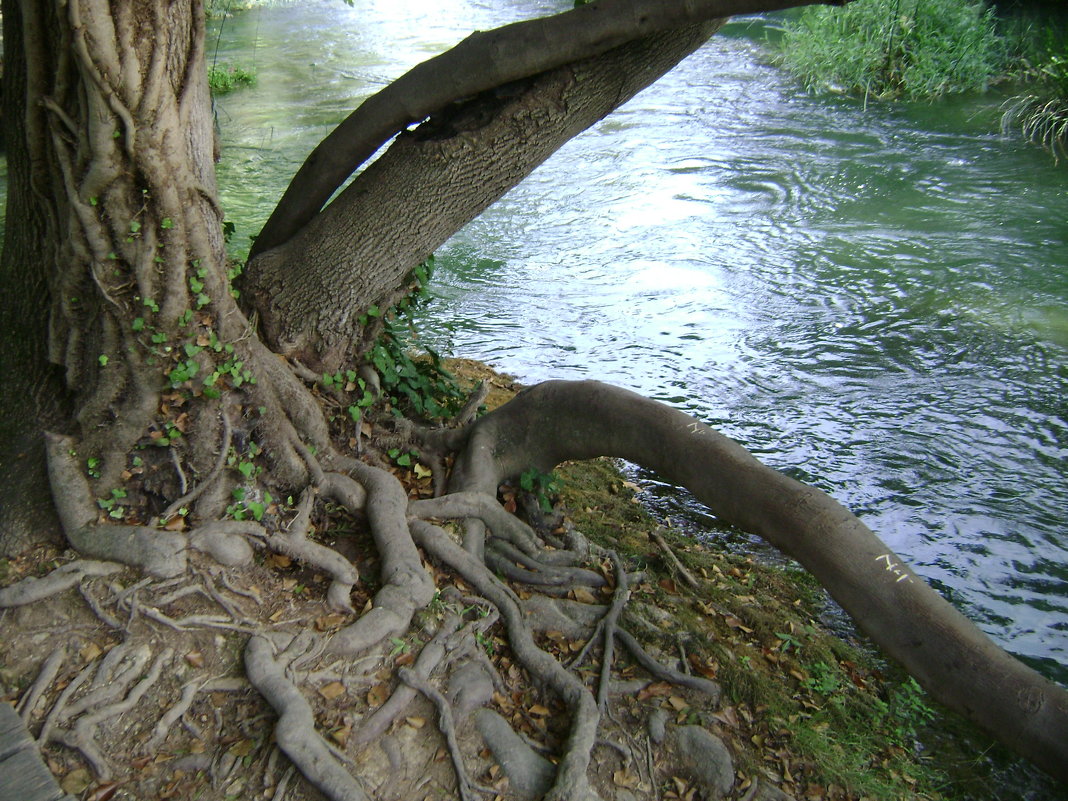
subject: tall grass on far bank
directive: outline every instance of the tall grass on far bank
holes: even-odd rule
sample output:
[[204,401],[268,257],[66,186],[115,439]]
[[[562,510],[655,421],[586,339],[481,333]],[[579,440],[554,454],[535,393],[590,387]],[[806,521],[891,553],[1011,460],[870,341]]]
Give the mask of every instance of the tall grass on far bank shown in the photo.
[[1025,137],[1049,150],[1057,163],[1062,158],[1068,158],[1068,34],[1048,25],[1041,35],[1016,33],[1012,38],[1019,42],[1031,42],[1031,49],[1018,60],[1023,68],[1016,77],[1028,83],[1029,90],[1010,99],[1004,105],[1001,126],[1004,133],[1019,128]]
[[926,99],[957,92],[982,91],[999,74],[1001,48],[992,11],[975,0],[867,0],[843,7],[810,6],[786,26],[781,46],[780,62],[810,89],[826,88],[877,98]]

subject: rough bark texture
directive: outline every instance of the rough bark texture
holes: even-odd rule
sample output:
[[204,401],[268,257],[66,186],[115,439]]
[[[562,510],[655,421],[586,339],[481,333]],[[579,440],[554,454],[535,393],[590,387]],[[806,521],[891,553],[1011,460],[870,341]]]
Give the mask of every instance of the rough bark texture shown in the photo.
[[532,80],[506,86],[459,105],[403,135],[322,213],[287,244],[259,256],[249,266],[243,290],[259,312],[266,338],[274,348],[330,373],[349,357],[360,326],[358,319],[372,304],[391,305],[407,274],[461,227],[515,185],[567,141],[596,122],[666,72],[705,41],[723,23],[713,22],[658,34],[627,44],[597,57],[551,71]]
[[[69,415],[59,371],[47,361],[46,307],[48,294],[47,276],[51,266],[41,245],[48,237],[47,207],[32,190],[34,168],[30,160],[28,133],[41,131],[43,110],[26,107],[27,79],[21,8],[15,0],[3,0],[4,50],[3,99],[4,142],[8,163],[8,199],[3,251],[0,260],[0,336],[3,345],[0,358],[0,477],[0,555],[13,555],[40,541],[61,542],[59,524],[52,507],[45,470],[43,429],[61,424]],[[34,32],[29,31],[30,47],[35,47]]]
[[[43,461],[44,429],[58,430],[75,436],[75,457],[92,480],[93,497],[105,496],[116,486],[135,446],[153,443],[164,433],[161,396],[170,389],[185,389],[200,400],[200,381],[229,356],[273,379],[253,394],[282,443],[275,451],[283,479],[303,480],[292,441],[299,439],[279,410],[303,391],[250,334],[250,326],[229,292],[214,172],[214,134],[204,58],[204,9],[199,0],[109,4],[103,0],[45,3],[6,1],[3,11],[7,44],[4,100],[11,180],[0,286],[3,290],[4,382],[0,392],[0,464],[6,477],[0,507],[0,548],[12,554],[57,532]],[[226,397],[221,404],[191,404],[175,431],[188,427],[189,435],[158,453],[178,467],[174,487],[206,474],[217,460],[226,418]],[[311,417],[309,440],[320,446],[326,438]],[[197,377],[179,380],[181,370]],[[206,340],[221,344],[206,351]]]

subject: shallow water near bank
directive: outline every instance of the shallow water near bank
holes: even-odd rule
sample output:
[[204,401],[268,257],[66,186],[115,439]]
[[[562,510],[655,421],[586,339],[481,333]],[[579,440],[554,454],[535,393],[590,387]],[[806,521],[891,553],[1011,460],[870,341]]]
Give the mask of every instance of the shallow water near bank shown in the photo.
[[[868,105],[850,98],[808,96],[765,60],[758,35],[737,23],[660,82],[566,147],[440,251],[432,302],[422,317],[425,342],[443,351],[484,359],[528,382],[554,377],[600,379],[629,387],[683,408],[742,442],[766,462],[835,495],[1001,643],[1064,684],[1068,681],[1068,541],[1062,519],[1068,504],[1068,172],[1039,150],[997,134],[997,97],[956,99],[929,105]],[[380,3],[304,5],[255,11],[225,21],[218,56],[258,68],[259,86],[218,100],[225,157],[219,171],[225,206],[241,232],[254,232],[306,152],[361,98],[469,31],[551,10],[549,3],[519,3],[506,8],[453,1],[426,11]],[[687,503],[666,493],[658,504],[688,514]]]

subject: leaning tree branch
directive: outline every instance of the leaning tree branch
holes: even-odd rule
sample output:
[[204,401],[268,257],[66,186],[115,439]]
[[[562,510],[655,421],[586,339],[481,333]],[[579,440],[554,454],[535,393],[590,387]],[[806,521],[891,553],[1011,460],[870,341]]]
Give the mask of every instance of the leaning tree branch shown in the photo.
[[625,390],[596,382],[555,381],[533,387],[476,423],[466,449],[454,466],[454,482],[472,491],[489,491],[532,466],[545,471],[566,460],[613,456],[637,463],[690,490],[722,520],[759,535],[802,563],[887,654],[902,664],[937,700],[971,719],[1055,777],[1068,781],[1068,692],[1006,653],[919,577],[858,518],[822,491],[802,484],[765,465],[737,443],[679,411]]
[[[457,231],[521,181],[563,145],[646,87],[707,41],[720,23],[714,21],[655,34],[626,44],[594,58],[570,64],[453,109],[400,136],[327,207],[285,243],[253,258],[241,278],[241,299],[257,310],[263,336],[273,349],[319,371],[333,373],[367,342],[359,321],[361,313],[374,304],[385,309],[395,301],[398,288],[406,288],[408,274]],[[419,225],[397,225],[397,220],[420,220]]]
[[451,49],[420,64],[365,101],[310,153],[254,243],[250,258],[286,242],[319,212],[331,195],[363,163],[394,135],[452,103],[576,61],[594,57],[631,41],[663,31],[736,15],[771,11],[819,2],[840,6],[850,0],[600,0],[560,14],[511,24],[490,31],[473,33]]

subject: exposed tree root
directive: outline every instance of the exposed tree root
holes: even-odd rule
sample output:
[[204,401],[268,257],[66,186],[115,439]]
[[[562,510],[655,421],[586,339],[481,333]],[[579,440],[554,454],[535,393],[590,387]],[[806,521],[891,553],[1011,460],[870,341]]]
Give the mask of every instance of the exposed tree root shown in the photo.
[[[112,774],[112,768],[103,752],[95,740],[95,728],[100,722],[126,713],[135,706],[144,695],[158,680],[163,667],[173,657],[173,651],[167,648],[157,657],[148,673],[126,696],[122,701],[102,706],[86,714],[77,721],[72,729],[55,733],[54,737],[64,744],[81,752],[99,778],[108,779]],[[99,705],[100,701],[96,701],[94,705]]]
[[328,746],[316,730],[312,710],[295,686],[285,676],[282,668],[275,659],[271,643],[262,636],[253,636],[249,641],[245,651],[245,665],[249,680],[280,715],[274,734],[279,747],[287,755],[306,777],[332,801],[366,801],[367,796],[357,782],[333,756]]
[[[421,693],[436,707],[462,799],[475,799],[484,788],[464,767],[481,758],[470,750],[468,719],[502,740],[490,744],[520,798],[542,793],[551,801],[598,799],[590,768],[592,751],[600,741],[622,756],[626,767],[655,795],[660,780],[649,742],[674,743],[663,721],[649,721],[650,736],[635,735],[620,718],[633,700],[610,700],[610,693],[634,693],[650,680],[630,678],[634,663],[652,678],[702,693],[714,709],[722,693],[716,682],[675,669],[650,655],[620,623],[642,615],[623,616],[633,585],[641,581],[614,552],[597,549],[559,517],[529,525],[507,512],[495,496],[498,487],[532,466],[546,472],[562,459],[605,452],[647,464],[690,486],[706,501],[791,549],[814,570],[837,578],[850,569],[878,584],[893,563],[892,596],[878,585],[864,595],[867,614],[891,596],[911,610],[926,610],[918,581],[834,502],[763,467],[735,445],[681,414],[604,385],[581,383],[538,386],[451,438],[466,445],[455,463],[447,495],[415,501],[388,471],[327,451],[323,469],[304,445],[294,445],[313,483],[304,488],[295,510],[268,519],[207,522],[186,533],[101,523],[67,439],[50,439],[53,483],[67,494],[59,509],[74,546],[109,555],[159,578],[106,585],[82,583],[82,592],[97,618],[126,639],[62,683],[66,650],[55,650],[22,700],[22,714],[30,721],[54,689],[55,699],[38,736],[42,745],[55,740],[80,752],[101,779],[115,774],[105,735],[107,722],[129,712],[176,662],[135,635],[160,625],[188,639],[212,630],[226,637],[249,634],[243,661],[250,683],[279,715],[275,737],[280,749],[327,798],[360,801],[368,797],[363,785],[389,791],[393,779],[354,777],[354,758],[381,742],[394,778],[409,770],[398,737]],[[568,716],[566,732],[550,742],[557,766],[539,757],[543,742],[504,747],[524,740],[501,715],[479,707],[508,702],[511,690],[485,652],[499,615],[506,633],[508,654],[539,689],[539,708],[561,700]],[[330,579],[318,602],[344,613],[312,620],[307,612],[281,619],[282,607],[266,622],[264,607],[275,602],[242,577],[253,563],[250,544],[292,557],[306,569]],[[365,612],[345,626],[360,579],[352,560],[311,537],[314,508],[321,498],[365,518],[380,564],[380,586]],[[203,742],[225,725],[217,708],[193,714],[204,694],[238,690],[247,685],[201,675],[172,684],[160,717],[135,748],[147,758],[179,727]],[[0,606],[30,603],[121,567],[114,563],[74,562],[45,577],[0,590]],[[337,708],[316,727],[318,694],[301,694],[300,687],[379,697],[378,702]],[[215,787],[231,786],[238,771],[235,756],[190,761],[209,766]],[[264,750],[256,763],[276,798],[287,792],[288,774],[277,775],[277,757]],[[562,637],[582,647],[568,667],[535,639]],[[691,587],[700,585],[663,541],[654,539],[672,571]],[[460,520],[467,532],[463,546],[430,520]],[[386,693],[378,686],[391,662],[390,675],[401,680]],[[623,734],[630,746],[606,740],[605,727]],[[857,602],[854,586],[847,583],[843,598]],[[828,555],[822,536],[842,550]],[[416,656],[397,656],[424,641]],[[192,551],[210,555],[221,569]],[[688,661],[680,639],[681,665]]]
[[0,608],[19,606],[41,600],[79,584],[86,577],[110,575],[122,569],[123,565],[113,562],[104,562],[88,560],[80,560],[61,566],[43,578],[29,577],[16,584],[0,589]]
[[759,462],[741,446],[681,412],[622,389],[595,382],[547,382],[521,393],[515,400],[475,423],[467,448],[454,466],[454,482],[468,489],[491,491],[502,481],[533,466],[545,472],[564,460],[616,456],[638,463],[687,488],[723,520],[760,535],[799,561],[828,589],[833,597],[890,656],[899,661],[936,699],[972,719],[1054,775],[1068,780],[1068,693],[1000,649],[973,624],[918,577],[862,522],[823,492],[793,480]]
[[447,699],[422,676],[414,670],[401,667],[397,672],[398,678],[410,687],[425,695],[436,707],[439,717],[439,728],[446,741],[456,775],[458,791],[461,801],[475,801],[478,797],[478,792],[494,792],[490,789],[478,787],[473,784],[463,763],[463,758],[456,734],[456,727],[451,705]]
[[555,690],[571,711],[571,727],[565,751],[558,766],[557,779],[547,797],[548,801],[595,798],[586,773],[599,719],[596,703],[586,687],[552,657],[537,647],[515,595],[496,579],[484,565],[454,543],[442,529],[420,521],[412,521],[412,531],[418,543],[437,558],[457,571],[499,609],[508,631],[511,646],[517,658],[531,673],[539,677]]
[[415,611],[426,606],[434,596],[435,588],[425,570],[406,523],[407,493],[391,474],[351,459],[346,466],[367,493],[366,514],[381,562],[381,578],[384,586],[374,596],[372,609],[332,639],[329,649],[334,653],[351,655],[365,651],[389,637],[405,633]]

